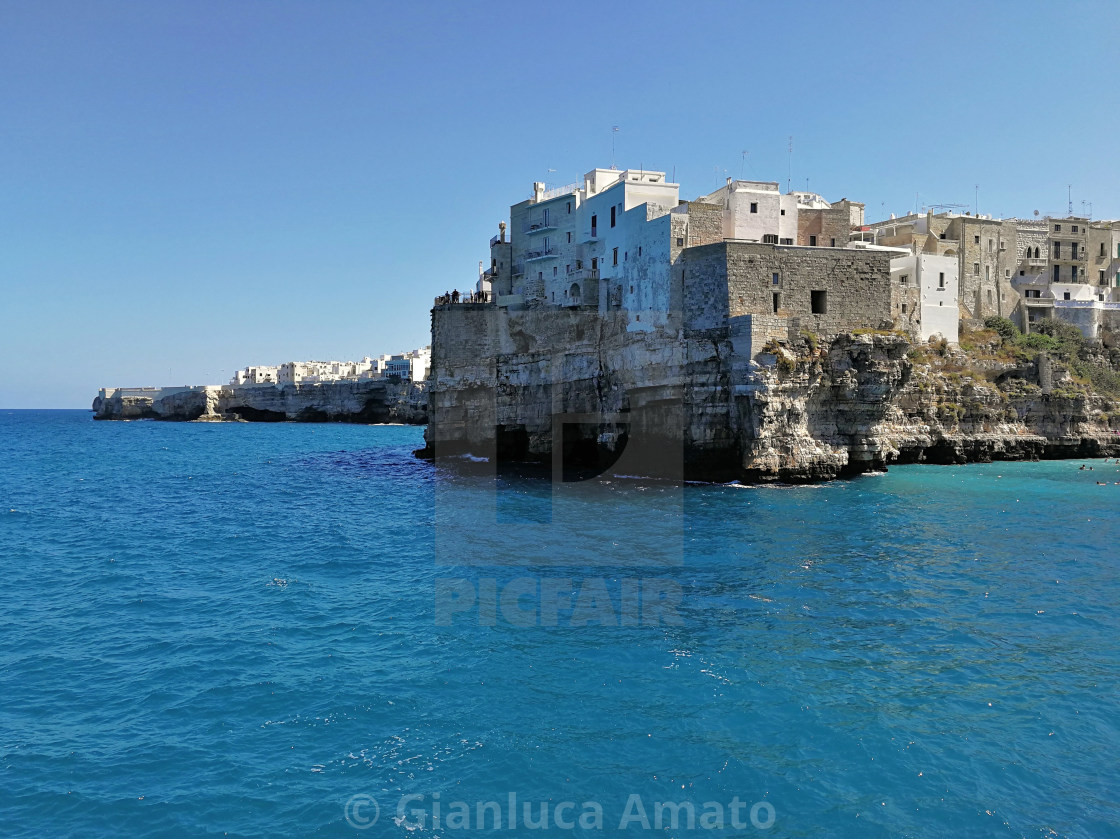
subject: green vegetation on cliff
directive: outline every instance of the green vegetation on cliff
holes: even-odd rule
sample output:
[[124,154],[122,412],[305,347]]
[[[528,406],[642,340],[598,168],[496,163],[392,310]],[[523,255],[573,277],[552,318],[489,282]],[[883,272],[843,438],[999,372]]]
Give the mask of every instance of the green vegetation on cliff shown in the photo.
[[[1067,367],[1075,381],[1088,386],[1100,394],[1120,399],[1120,374],[1116,368],[1120,355],[1115,350],[1110,352],[1086,343],[1079,329],[1073,325],[1052,319],[1036,321],[1030,334],[1024,334],[1008,319],[994,316],[985,319],[985,326],[999,335],[1002,349],[1011,357],[1034,360],[1039,354],[1044,353]],[[967,345],[963,334],[960,346],[967,351],[975,349],[975,341]]]

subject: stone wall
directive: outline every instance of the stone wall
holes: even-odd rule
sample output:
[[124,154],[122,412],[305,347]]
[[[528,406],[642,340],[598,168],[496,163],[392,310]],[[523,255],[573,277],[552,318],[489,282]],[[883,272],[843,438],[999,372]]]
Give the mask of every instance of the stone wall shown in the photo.
[[710,244],[722,242],[724,237],[724,209],[719,205],[693,201],[688,203],[688,237],[685,245],[690,248]]
[[[775,314],[800,317],[804,328],[824,336],[858,328],[894,328],[888,253],[876,251],[765,245],[752,243],[726,242],[690,249],[681,255],[685,328],[693,332],[727,329],[729,318],[747,314]],[[814,311],[814,293],[821,304],[822,311]]]
[[798,231],[796,244],[802,246],[814,246],[811,237],[816,236],[815,247],[843,247],[848,244],[851,234],[851,218],[852,212],[851,203],[845,200],[835,204],[829,209],[814,209],[798,208]]

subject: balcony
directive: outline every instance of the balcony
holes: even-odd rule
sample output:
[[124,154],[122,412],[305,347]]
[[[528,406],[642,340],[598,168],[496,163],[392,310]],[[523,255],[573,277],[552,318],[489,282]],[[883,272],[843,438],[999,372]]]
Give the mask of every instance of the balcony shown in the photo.
[[556,248],[552,246],[548,246],[550,247],[527,251],[525,255],[525,260],[529,262],[556,257]]
[[1031,267],[1045,268],[1049,261],[1045,258],[1034,258],[1032,257],[1025,260],[1026,264]]
[[567,272],[566,276],[571,281],[576,282],[580,282],[588,280],[594,280],[596,281],[600,279],[600,269],[578,268]]
[[523,228],[523,233],[531,235],[547,231],[554,230],[558,226],[556,222],[550,219],[540,219],[527,223]]
[[583,242],[595,242],[599,239],[597,226],[592,226],[589,233],[584,235]]

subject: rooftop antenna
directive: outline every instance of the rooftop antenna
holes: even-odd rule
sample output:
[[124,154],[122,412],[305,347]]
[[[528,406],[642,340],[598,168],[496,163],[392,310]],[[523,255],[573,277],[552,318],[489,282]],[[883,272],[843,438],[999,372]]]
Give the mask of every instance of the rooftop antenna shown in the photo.
[[741,153],[741,168],[740,181],[745,177],[745,165],[747,157],[750,151],[744,150]]
[[613,125],[612,128],[612,148],[611,169],[614,170],[617,168],[615,162],[615,139],[619,129],[619,125]]
[[793,151],[793,137],[791,134],[788,138],[788,158],[787,181],[787,194],[791,189],[792,155]]
[[1068,200],[1067,213],[1070,218],[1073,214],[1072,209],[1073,206],[1072,201],[1072,186],[1067,184],[1067,196]]
[[979,216],[978,205],[978,194],[979,186],[977,183],[974,187],[974,215]]

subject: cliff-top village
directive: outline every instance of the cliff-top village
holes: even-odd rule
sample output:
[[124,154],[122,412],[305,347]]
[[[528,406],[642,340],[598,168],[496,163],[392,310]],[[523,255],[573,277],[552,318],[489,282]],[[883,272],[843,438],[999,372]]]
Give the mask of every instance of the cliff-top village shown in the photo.
[[[510,219],[490,241],[490,267],[482,272],[472,294],[454,295],[454,302],[483,302],[512,309],[552,306],[628,313],[630,331],[672,326],[674,314],[694,329],[746,315],[796,318],[823,335],[853,328],[898,329],[923,342],[939,336],[955,344],[960,320],[1003,316],[1027,333],[1036,320],[1050,317],[1076,324],[1087,340],[1110,343],[1120,324],[1120,223],[1074,216],[1003,219],[952,211],[915,213],[867,224],[864,204],[846,199],[830,202],[810,191],[781,191],[778,183],[728,179],[722,188],[692,201],[680,201],[678,187],[658,171],[594,169],[581,182],[550,190],[535,182],[531,197],[510,207]],[[712,282],[729,293],[725,312],[711,312]],[[437,306],[453,303],[447,296],[436,299]]]

